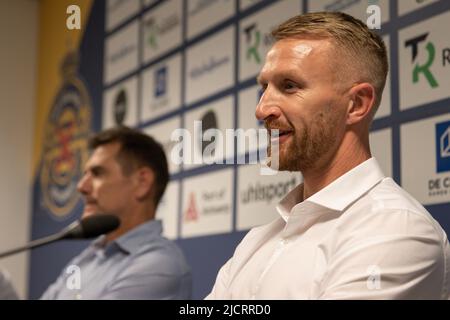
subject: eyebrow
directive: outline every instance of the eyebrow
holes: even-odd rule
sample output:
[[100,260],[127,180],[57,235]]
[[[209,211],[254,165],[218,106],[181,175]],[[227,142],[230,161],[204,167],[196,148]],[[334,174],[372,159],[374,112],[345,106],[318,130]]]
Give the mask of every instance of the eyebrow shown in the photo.
[[85,168],[84,172],[100,172],[105,171],[105,168],[103,166],[97,165],[92,166],[87,168]]
[[[297,83],[304,85],[306,85],[306,80],[295,72],[289,71],[282,71],[275,76],[276,79],[278,79],[282,78],[283,80],[286,79],[290,80]],[[258,84],[262,85],[263,77],[260,73],[256,78],[256,80]]]

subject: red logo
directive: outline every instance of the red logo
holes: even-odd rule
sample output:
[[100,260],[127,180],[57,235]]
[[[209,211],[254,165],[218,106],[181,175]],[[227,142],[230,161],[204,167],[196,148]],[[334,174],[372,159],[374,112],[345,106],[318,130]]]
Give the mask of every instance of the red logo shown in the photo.
[[198,213],[196,205],[195,197],[194,193],[191,193],[190,196],[189,205],[184,215],[184,220],[187,221],[194,221],[198,220]]

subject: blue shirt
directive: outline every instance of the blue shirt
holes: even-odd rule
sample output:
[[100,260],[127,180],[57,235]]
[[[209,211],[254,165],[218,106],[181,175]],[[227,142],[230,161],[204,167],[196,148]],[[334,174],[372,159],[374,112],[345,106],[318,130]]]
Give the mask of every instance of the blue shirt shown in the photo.
[[55,283],[50,286],[40,299],[190,299],[192,282],[190,269],[181,251],[175,243],[161,236],[162,230],[161,222],[157,220],[152,220],[133,229],[105,246],[105,236],[101,236],[67,265]]

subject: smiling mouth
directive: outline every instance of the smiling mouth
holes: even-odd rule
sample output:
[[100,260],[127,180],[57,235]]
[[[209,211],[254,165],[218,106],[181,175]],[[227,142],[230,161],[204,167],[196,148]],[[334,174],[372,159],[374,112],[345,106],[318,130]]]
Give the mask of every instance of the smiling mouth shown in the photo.
[[[280,145],[292,135],[293,131],[289,130],[271,129],[270,130],[270,137],[272,142],[278,142]],[[278,130],[278,134],[272,134],[272,130]]]

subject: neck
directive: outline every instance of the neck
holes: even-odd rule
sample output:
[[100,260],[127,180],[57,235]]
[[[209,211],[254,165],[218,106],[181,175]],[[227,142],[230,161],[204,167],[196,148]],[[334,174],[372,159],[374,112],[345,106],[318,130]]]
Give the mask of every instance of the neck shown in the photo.
[[328,157],[324,157],[323,160],[319,161],[317,166],[303,171],[304,184],[303,193],[303,200],[308,198],[322,189],[344,174],[368,159],[371,157],[368,140],[366,141],[361,141],[356,135],[349,133],[343,140],[338,150]]
[[132,212],[128,212],[124,214],[119,216],[121,222],[119,228],[112,232],[106,235],[106,243],[110,243],[131,230],[140,225],[153,219],[155,215],[155,210],[153,209],[149,210],[146,206],[142,208],[133,210]]

